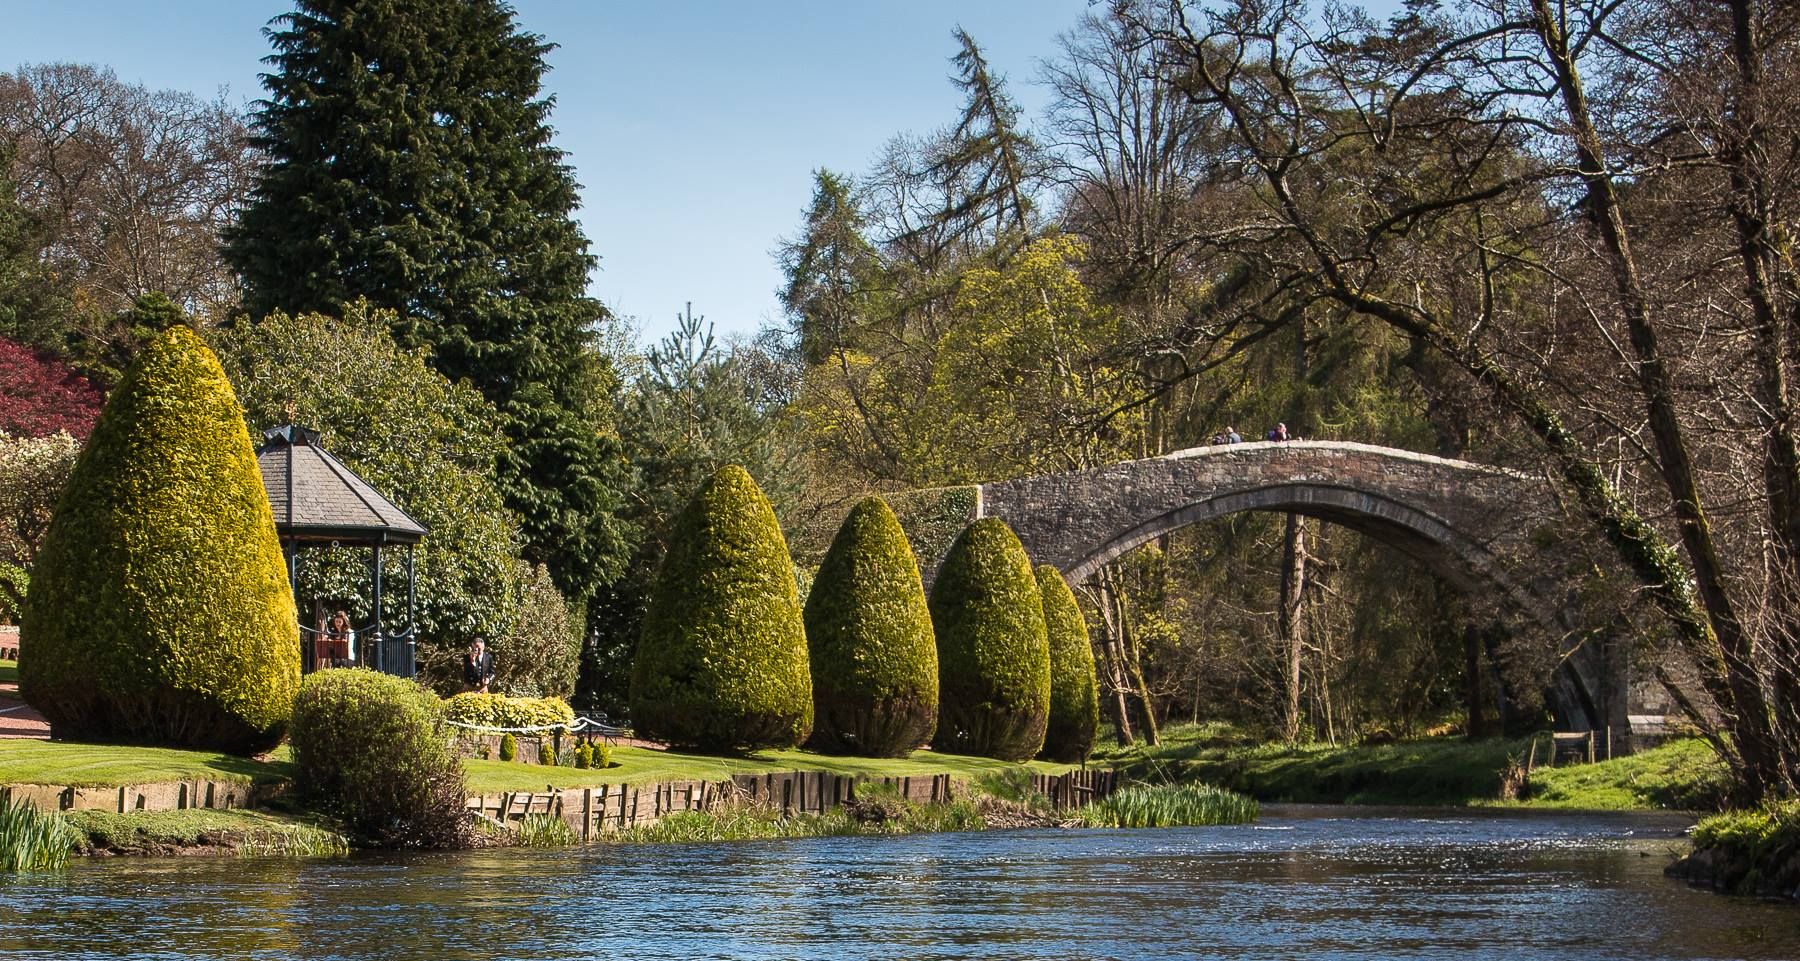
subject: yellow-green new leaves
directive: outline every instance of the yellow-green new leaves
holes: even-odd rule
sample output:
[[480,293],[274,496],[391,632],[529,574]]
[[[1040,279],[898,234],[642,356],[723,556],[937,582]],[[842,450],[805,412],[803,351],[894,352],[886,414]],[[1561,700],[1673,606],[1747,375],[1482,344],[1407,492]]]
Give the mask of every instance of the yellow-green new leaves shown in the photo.
[[1049,645],[1051,687],[1048,723],[1041,756],[1049,760],[1072,763],[1084,762],[1092,750],[1098,722],[1098,695],[1095,662],[1086,623],[1072,592],[1059,570],[1048,564],[1038,566],[1035,572],[1041,596]]
[[773,509],[748,472],[734,465],[723,468],[708,479],[677,518],[645,612],[631,683],[632,722],[641,736],[708,749],[798,745],[806,740],[813,726],[813,696],[801,610],[790,557]]
[[879,497],[867,497],[849,513],[826,555],[811,588],[805,609],[805,627],[811,658],[815,713],[812,747],[820,751],[878,757],[903,757],[930,738],[936,726],[938,703],[938,663],[933,630],[916,560],[894,511]]
[[47,716],[59,737],[111,739],[249,752],[272,748],[284,731],[300,679],[296,616],[271,512],[239,404],[215,357],[192,331],[178,326],[148,345],[116,389],[73,470],[39,552],[22,624],[21,686],[27,699]]
[[1043,744],[1050,698],[1049,650],[1041,598],[1030,560],[1016,535],[998,518],[986,518],[969,525],[950,547],[935,581],[929,605],[938,640],[940,680],[940,717],[933,747],[946,752],[987,756],[1005,760],[1025,760],[1037,754]]

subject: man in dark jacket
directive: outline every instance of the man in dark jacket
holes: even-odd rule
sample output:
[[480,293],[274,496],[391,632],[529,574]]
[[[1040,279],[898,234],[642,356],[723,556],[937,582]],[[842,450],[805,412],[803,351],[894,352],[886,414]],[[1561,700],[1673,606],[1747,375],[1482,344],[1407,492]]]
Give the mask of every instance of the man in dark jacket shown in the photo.
[[476,637],[472,642],[464,661],[464,681],[469,690],[480,693],[488,693],[488,688],[494,676],[493,655],[485,649],[484,638]]

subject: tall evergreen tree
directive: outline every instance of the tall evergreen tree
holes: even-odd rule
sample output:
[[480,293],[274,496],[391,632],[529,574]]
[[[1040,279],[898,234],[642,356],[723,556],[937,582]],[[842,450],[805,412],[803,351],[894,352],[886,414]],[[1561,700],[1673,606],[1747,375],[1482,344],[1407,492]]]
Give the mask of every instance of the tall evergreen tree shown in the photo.
[[596,327],[610,319],[603,306],[584,292],[595,259],[572,215],[578,206],[577,185],[547,122],[554,102],[540,88],[550,43],[517,27],[512,8],[499,0],[298,0],[296,11],[276,19],[269,33],[275,49],[256,118],[256,143],[270,158],[241,221],[227,238],[227,256],[245,280],[250,311],[333,312],[359,297],[396,312],[395,334],[404,345],[430,347],[434,366],[453,380],[468,378],[502,411],[510,444],[499,466],[502,490],[523,521],[529,559],[547,563],[564,590],[584,599],[622,567],[624,541],[615,516],[623,468],[614,446],[610,398],[618,380],[594,344]]

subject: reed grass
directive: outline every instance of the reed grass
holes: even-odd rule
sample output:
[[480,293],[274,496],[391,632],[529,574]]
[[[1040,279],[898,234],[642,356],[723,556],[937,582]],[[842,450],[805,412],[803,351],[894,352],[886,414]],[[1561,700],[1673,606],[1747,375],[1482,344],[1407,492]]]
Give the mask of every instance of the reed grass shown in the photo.
[[59,814],[39,811],[36,807],[8,797],[0,797],[0,870],[12,872],[54,870],[63,868],[77,845],[78,835]]
[[1197,784],[1175,784],[1157,785],[1135,784],[1124,787],[1103,800],[1079,810],[1076,818],[1089,827],[1141,828],[1214,825],[1247,823],[1255,819],[1259,810],[1257,802],[1247,797],[1209,785]]
[[531,814],[512,829],[514,843],[522,847],[545,848],[567,847],[580,843],[580,837],[566,822],[559,818],[543,814]]

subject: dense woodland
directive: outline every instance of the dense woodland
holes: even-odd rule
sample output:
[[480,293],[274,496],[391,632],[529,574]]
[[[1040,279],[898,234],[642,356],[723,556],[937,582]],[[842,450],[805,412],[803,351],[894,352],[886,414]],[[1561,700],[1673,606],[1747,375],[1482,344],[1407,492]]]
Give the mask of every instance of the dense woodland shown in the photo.
[[[520,693],[569,693],[590,709],[620,711],[646,594],[680,505],[720,465],[746,466],[790,529],[844,514],[861,495],[1082,468],[1200,446],[1231,426],[1252,439],[1282,421],[1299,437],[1355,440],[1520,467],[1557,484],[1587,637],[1623,636],[1732,763],[1748,796],[1790,792],[1800,776],[1800,387],[1800,267],[1793,259],[1800,149],[1800,13],[1776,0],[1413,3],[1385,22],[1351,8],[1276,2],[1096,4],[1044,63],[1002,71],[964,31],[947,34],[948,73],[965,106],[936,130],[901,132],[862,171],[816,171],[813,195],[778,248],[786,323],[722,343],[690,307],[671,337],[649,345],[584,291],[594,260],[572,217],[578,198],[541,86],[549,40],[520,32],[504,3],[412,0],[352,18],[342,0],[304,0],[276,24],[266,99],[247,107],[126,84],[101,65],[38,64],[0,75],[0,362],[5,465],[53,461],[26,440],[69,428],[49,413],[93,406],[149,334],[186,321],[214,343],[258,425],[292,411],[435,530],[426,552],[425,666],[474,631],[504,638],[519,660],[565,665],[518,681]],[[1394,552],[1358,534],[1297,516],[1251,514],[1188,528],[1118,560],[1077,591],[1093,629],[1103,714],[1120,740],[1151,739],[1169,721],[1226,720],[1293,741],[1541,724],[1528,679],[1570,638],[1533,637]],[[27,578],[42,484],[1,481],[0,588]],[[1027,117],[1013,99],[1019,84],[1042,84],[1050,107]]]

